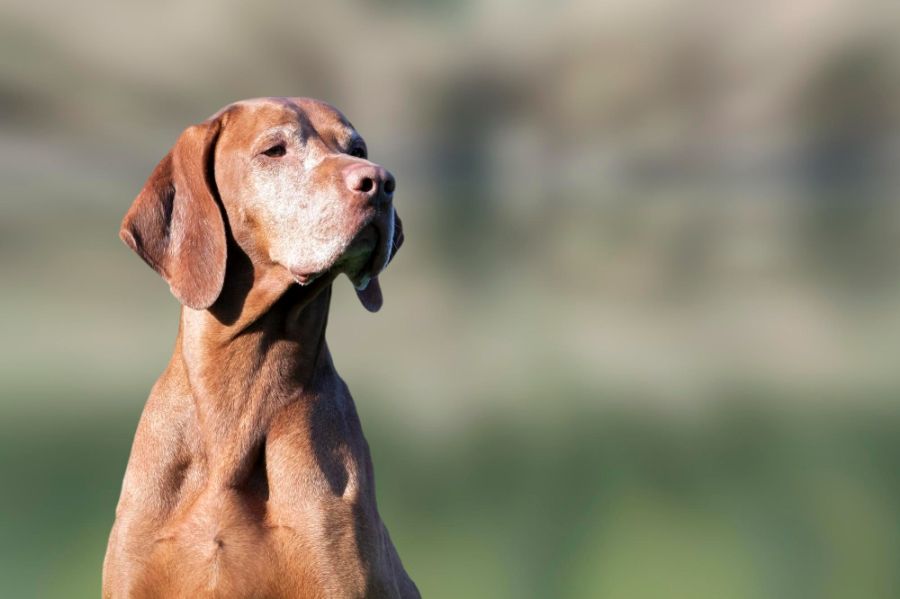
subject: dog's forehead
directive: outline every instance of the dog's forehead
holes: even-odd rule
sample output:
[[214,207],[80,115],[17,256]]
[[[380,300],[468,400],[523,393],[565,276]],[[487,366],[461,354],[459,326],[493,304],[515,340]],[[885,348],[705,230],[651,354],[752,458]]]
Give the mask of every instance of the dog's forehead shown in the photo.
[[274,127],[287,125],[304,127],[309,126],[319,133],[353,131],[353,126],[342,113],[332,106],[324,102],[310,98],[280,98],[273,97],[254,99],[237,102],[223,109],[212,118],[225,113],[229,114],[229,119],[238,123],[248,132],[259,131]]
[[308,116],[315,126],[326,126],[338,128],[353,128],[349,121],[341,112],[331,105],[321,101],[310,98],[291,98],[290,101]]

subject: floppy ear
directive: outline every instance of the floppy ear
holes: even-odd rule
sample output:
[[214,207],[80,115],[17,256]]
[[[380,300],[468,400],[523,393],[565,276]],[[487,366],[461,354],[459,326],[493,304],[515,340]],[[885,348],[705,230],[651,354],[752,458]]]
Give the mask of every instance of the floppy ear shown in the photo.
[[226,238],[223,216],[218,202],[213,172],[213,156],[221,125],[218,118],[190,127],[183,132],[172,149],[157,166],[123,219],[119,237],[168,282],[174,296],[183,304],[194,309],[207,309],[218,298],[224,282],[226,259]]
[[[383,304],[383,296],[377,276],[373,276],[368,282],[365,288],[355,290],[361,303],[368,311],[373,312],[379,311]],[[391,252],[388,260],[388,264],[391,262],[404,241],[404,237],[402,223],[395,210],[394,215],[394,225]]]

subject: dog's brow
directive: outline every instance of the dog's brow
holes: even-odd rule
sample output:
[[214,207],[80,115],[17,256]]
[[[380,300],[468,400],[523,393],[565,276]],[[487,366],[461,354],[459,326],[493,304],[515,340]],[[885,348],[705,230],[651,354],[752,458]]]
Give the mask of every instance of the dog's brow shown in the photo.
[[346,145],[351,145],[355,143],[359,143],[365,146],[365,141],[359,133],[351,126],[344,128],[344,134],[346,138]]
[[257,136],[257,143],[266,143],[271,140],[281,137],[291,137],[302,131],[302,128],[294,124],[286,123],[265,130]]

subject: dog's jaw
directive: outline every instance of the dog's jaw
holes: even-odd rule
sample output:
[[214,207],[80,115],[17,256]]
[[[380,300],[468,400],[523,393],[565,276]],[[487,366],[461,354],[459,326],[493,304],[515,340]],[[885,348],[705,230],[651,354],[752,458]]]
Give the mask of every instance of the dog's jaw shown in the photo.
[[383,214],[378,214],[372,219],[357,233],[334,263],[322,271],[309,272],[298,269],[290,269],[295,281],[302,286],[310,284],[325,273],[338,274],[345,273],[357,291],[364,291],[375,278],[385,269],[391,258],[394,250],[394,237],[396,225],[394,210],[392,206]]

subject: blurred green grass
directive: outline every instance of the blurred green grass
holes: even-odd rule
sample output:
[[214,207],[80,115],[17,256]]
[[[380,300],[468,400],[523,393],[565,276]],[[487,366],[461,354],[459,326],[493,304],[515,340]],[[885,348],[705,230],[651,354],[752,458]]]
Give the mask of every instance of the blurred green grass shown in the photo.
[[[698,418],[651,416],[637,406],[566,412],[536,426],[501,412],[489,414],[450,442],[426,445],[411,442],[401,414],[384,414],[371,398],[358,401],[375,460],[380,508],[407,567],[427,597],[545,598],[550,597],[708,598],[893,597],[900,582],[896,561],[900,529],[900,411],[890,403],[879,410],[858,411],[842,406],[823,411],[780,406],[744,393],[728,406]],[[128,407],[85,418],[7,420],[0,444],[0,464],[5,480],[0,513],[4,534],[0,539],[0,577],[5,597],[96,597],[99,593],[99,570],[138,411],[130,401]]]

